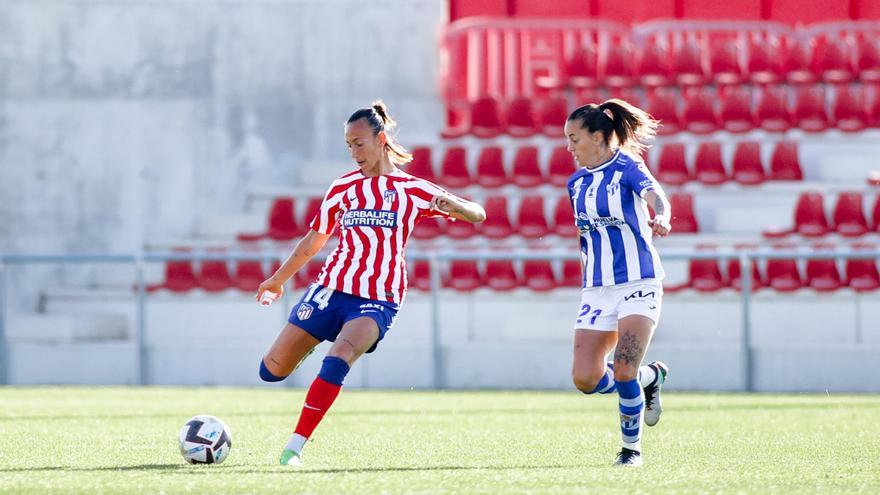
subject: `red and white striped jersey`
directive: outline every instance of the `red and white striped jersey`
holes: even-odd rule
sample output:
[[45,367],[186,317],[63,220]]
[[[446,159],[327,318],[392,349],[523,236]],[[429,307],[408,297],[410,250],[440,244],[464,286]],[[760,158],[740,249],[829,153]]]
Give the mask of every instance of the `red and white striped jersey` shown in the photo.
[[391,174],[373,177],[367,177],[357,170],[336,179],[329,188],[323,200],[320,210],[312,221],[311,228],[319,233],[330,234],[338,223],[341,229],[339,244],[328,257],[316,281],[325,287],[364,298],[400,303],[404,297],[407,285],[405,262],[405,248],[407,240],[417,222],[424,217],[439,216],[449,218],[448,214],[429,208],[433,197],[447,192],[433,183],[396,169]]

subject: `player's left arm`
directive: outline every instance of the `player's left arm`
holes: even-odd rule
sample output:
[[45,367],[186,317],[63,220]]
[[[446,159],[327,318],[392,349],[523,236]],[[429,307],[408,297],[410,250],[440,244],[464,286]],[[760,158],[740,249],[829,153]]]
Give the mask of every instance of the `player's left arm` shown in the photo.
[[486,218],[486,214],[484,209],[480,204],[460,198],[448,193],[435,195],[430,204],[431,209],[443,212],[456,219],[470,222],[474,224],[483,222]]
[[670,204],[662,189],[658,188],[645,191],[644,196],[645,200],[653,207],[655,213],[654,217],[647,222],[655,235],[662,237],[667,236],[671,229],[670,221],[671,217],[671,209]]

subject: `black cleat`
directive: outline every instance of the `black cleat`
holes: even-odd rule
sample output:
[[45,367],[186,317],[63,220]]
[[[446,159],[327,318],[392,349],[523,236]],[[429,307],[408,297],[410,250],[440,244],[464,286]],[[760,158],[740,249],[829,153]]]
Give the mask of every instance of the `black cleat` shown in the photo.
[[622,448],[621,452],[619,452],[615,465],[622,466],[627,466],[638,467],[642,465],[642,458],[640,452],[626,448]]
[[644,388],[645,404],[644,421],[647,426],[655,426],[659,421],[662,410],[662,403],[660,395],[661,389],[666,380],[668,373],[668,366],[664,363],[659,361],[655,361],[647,365],[655,371],[655,378],[653,382]]

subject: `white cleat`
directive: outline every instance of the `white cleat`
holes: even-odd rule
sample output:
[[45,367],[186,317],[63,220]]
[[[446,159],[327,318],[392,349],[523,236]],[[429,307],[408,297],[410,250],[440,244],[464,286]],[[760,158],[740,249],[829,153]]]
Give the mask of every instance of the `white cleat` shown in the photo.
[[656,373],[654,381],[644,388],[645,402],[644,421],[647,426],[654,426],[659,422],[662,411],[661,390],[662,386],[665,382],[668,374],[668,367],[663,362],[655,361],[648,364]]

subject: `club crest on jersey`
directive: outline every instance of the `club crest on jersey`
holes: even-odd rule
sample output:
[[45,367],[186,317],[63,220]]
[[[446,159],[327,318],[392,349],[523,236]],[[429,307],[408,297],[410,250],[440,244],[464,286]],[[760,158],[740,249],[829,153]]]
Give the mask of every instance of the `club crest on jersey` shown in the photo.
[[305,302],[300,304],[297,310],[297,317],[301,320],[305,320],[309,319],[313,312],[315,308],[310,304]]
[[393,189],[391,189],[383,191],[383,198],[385,202],[392,202],[396,200],[397,196],[397,191]]
[[342,218],[342,224],[344,228],[357,227],[377,227],[392,228],[396,227],[397,212],[388,210],[362,209],[353,209],[345,212]]
[[609,196],[612,196],[618,193],[620,188],[619,182],[612,182],[606,186],[606,191]]

